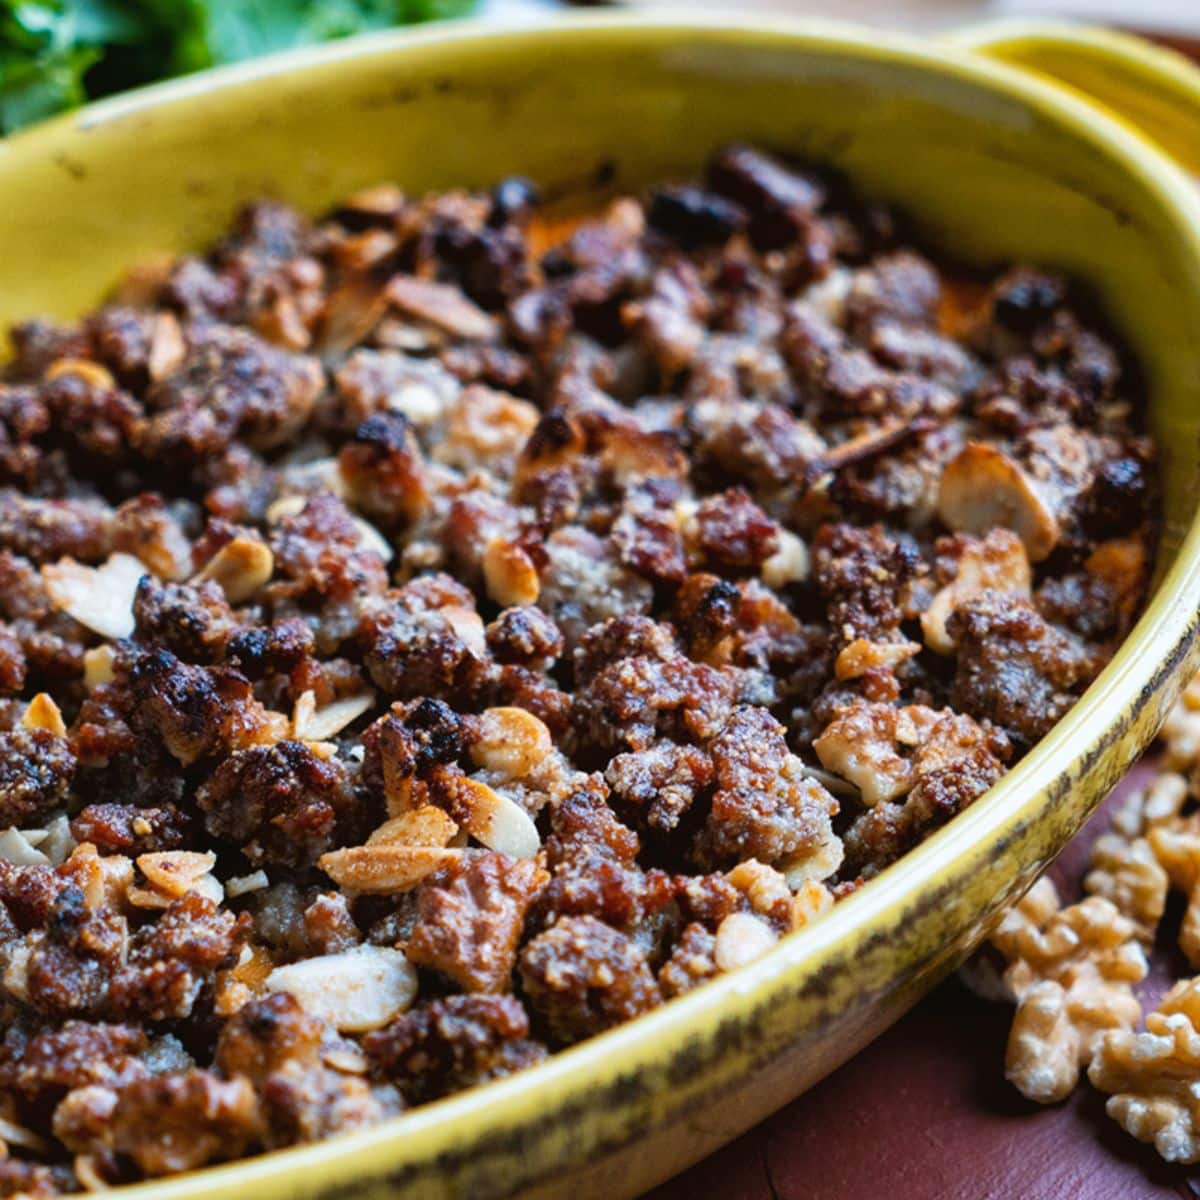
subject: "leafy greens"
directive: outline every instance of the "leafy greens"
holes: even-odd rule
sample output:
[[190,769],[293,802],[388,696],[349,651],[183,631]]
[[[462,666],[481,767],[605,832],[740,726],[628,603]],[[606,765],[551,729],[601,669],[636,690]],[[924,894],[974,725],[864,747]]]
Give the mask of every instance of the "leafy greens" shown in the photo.
[[401,24],[459,15],[471,8],[473,0],[37,0],[0,0],[0,133],[5,133],[100,96],[159,79],[280,50]]

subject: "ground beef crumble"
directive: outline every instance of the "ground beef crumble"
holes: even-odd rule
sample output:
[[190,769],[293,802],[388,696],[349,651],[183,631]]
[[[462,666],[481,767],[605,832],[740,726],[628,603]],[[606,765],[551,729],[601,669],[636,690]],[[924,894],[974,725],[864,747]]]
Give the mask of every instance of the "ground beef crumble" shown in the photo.
[[0,1194],[42,1196],[156,1177],[328,1136],[517,1071],[718,977],[798,931],[972,803],[1064,715],[1125,636],[1141,605],[1156,549],[1156,466],[1126,362],[1067,281],[1026,265],[987,278],[939,265],[824,175],[742,145],[719,151],[701,183],[665,186],[576,219],[542,211],[528,181],[417,198],[385,186],[349,198],[316,223],[274,202],[249,205],[210,253],[133,274],[110,303],[73,326],[26,321],[0,374],[0,995]]

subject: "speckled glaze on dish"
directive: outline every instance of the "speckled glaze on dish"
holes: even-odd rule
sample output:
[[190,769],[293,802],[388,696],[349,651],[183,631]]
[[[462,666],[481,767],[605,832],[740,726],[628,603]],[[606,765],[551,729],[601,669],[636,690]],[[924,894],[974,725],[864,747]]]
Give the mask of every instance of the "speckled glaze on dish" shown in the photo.
[[194,247],[219,232],[237,202],[266,191],[314,211],[357,186],[392,177],[411,190],[486,183],[522,171],[561,195],[693,174],[712,147],[736,137],[823,160],[846,171],[859,187],[908,209],[932,245],[978,263],[1017,258],[1057,265],[1089,281],[1142,363],[1163,460],[1167,524],[1156,591],[1125,646],[1064,721],[984,799],[812,927],[748,967],[527,1072],[342,1139],[128,1190],[130,1197],[280,1200],[528,1196],[619,1197],[638,1193],[733,1137],[829,1072],[887,1026],[969,950],[996,912],[1062,847],[1144,745],[1197,658],[1194,649],[1200,593],[1200,353],[1200,201],[1183,174],[1133,132],[1062,89],[968,50],[812,24],[742,25],[613,16],[498,32],[471,27],[378,37],[181,81],[98,106],[0,144],[0,322],[38,311],[68,316],[94,303],[125,266],[151,253]]

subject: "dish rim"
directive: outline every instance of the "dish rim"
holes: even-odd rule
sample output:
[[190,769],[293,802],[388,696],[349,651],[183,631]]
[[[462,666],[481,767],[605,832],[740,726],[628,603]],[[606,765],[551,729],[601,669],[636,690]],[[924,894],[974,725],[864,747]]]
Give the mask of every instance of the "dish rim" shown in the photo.
[[[786,939],[754,963],[515,1075],[415,1108],[362,1131],[121,1188],[121,1196],[175,1200],[254,1186],[282,1194],[307,1171],[394,1161],[386,1147],[403,1143],[403,1160],[432,1159],[447,1143],[446,1130],[486,1129],[494,1112],[539,1111],[538,1094],[574,1085],[579,1091],[634,1067],[668,1059],[684,1049],[689,1037],[716,1032],[703,1027],[703,1020],[748,1010],[799,979],[818,973],[838,949],[865,938],[892,913],[951,875],[969,851],[1002,843],[1017,830],[1046,816],[1052,803],[1051,786],[1072,764],[1106,742],[1126,712],[1137,713],[1179,666],[1200,634],[1200,613],[1188,597],[1200,594],[1200,511],[1196,513],[1143,613],[1111,661],[1067,713],[1024,759],[972,806],[798,935]],[[53,152],[100,126],[137,113],[183,104],[225,89],[260,86],[271,80],[369,56],[418,54],[426,46],[487,41],[670,35],[732,40],[774,39],[798,55],[826,52],[899,63],[1005,96],[1048,118],[1089,144],[1158,197],[1177,234],[1200,266],[1200,192],[1143,136],[1057,85],[973,51],[969,42],[939,41],[827,20],[706,12],[701,15],[617,12],[561,15],[532,21],[465,20],[369,34],[322,46],[302,48],[145,87],[50,120],[0,141],[0,168],[20,154]]]

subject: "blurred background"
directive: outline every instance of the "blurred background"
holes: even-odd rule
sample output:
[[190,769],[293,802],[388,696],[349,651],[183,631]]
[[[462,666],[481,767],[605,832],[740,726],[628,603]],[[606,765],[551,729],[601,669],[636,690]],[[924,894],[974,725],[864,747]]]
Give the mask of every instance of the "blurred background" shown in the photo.
[[[472,15],[509,21],[526,20],[569,5],[552,0],[36,0],[0,0],[0,133],[7,133],[92,99],[163,78],[343,36],[426,21]],[[973,21],[1016,16],[1056,16],[1100,21],[1194,45],[1183,47],[1200,49],[1200,0],[729,0],[724,4],[706,4],[691,0],[637,0],[636,6],[686,13],[725,9],[747,14],[757,11],[826,17],[925,31]]]

